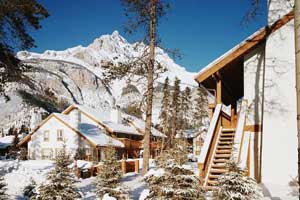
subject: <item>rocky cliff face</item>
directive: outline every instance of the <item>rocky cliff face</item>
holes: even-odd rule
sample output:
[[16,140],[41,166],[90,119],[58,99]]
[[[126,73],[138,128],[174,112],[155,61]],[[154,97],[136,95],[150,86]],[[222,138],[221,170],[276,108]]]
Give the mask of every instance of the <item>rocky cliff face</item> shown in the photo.
[[[52,112],[57,112],[62,110],[67,106],[73,103],[83,104],[87,106],[94,107],[108,108],[116,104],[124,108],[129,105],[138,104],[141,100],[145,91],[145,82],[127,82],[123,80],[114,81],[110,86],[103,85],[103,70],[102,66],[109,62],[115,63],[120,62],[124,62],[133,57],[139,56],[142,53],[145,46],[142,44],[130,44],[116,31],[109,35],[104,35],[94,40],[94,42],[86,47],[79,46],[67,49],[63,51],[54,51],[48,50],[41,54],[24,51],[18,53],[17,56],[25,63],[32,66],[32,71],[27,73],[33,82],[32,88],[22,84],[14,83],[9,85],[6,91],[10,98],[8,102],[4,97],[0,97],[0,127],[6,129],[14,125],[19,126],[23,124],[34,126],[42,117]],[[193,79],[195,74],[188,72],[182,67],[178,65],[161,49],[157,47],[156,52],[156,59],[163,66],[169,70],[162,74],[155,83],[154,116],[154,121],[157,122],[162,94],[161,86],[165,78],[169,77],[171,85],[175,77],[181,78],[182,84],[182,88],[189,86],[195,89],[196,85]]]

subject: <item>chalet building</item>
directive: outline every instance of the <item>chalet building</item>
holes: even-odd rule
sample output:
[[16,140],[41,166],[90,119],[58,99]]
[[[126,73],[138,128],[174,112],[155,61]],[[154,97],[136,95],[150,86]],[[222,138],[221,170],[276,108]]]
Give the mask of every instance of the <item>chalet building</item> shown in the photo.
[[[268,16],[269,25],[259,30],[201,70],[195,80],[215,95],[216,102],[209,105],[211,122],[198,160],[199,172],[204,178],[204,186],[215,186],[218,176],[226,171],[225,164],[230,158],[235,159],[241,167],[247,169],[247,175],[253,177],[264,186],[264,193],[273,197],[283,196],[291,193],[290,182],[297,177],[297,144],[296,111],[295,66],[294,23],[292,8],[286,1],[270,1]],[[226,113],[223,109],[225,106],[229,106],[231,111]]]
[[[116,148],[119,159],[124,158],[138,158],[143,147],[143,135],[144,121],[125,114],[117,109],[113,109],[106,111],[99,110],[79,105],[72,105],[61,113],[53,113],[44,120],[28,135],[19,143],[19,146],[27,146],[28,150],[28,155],[30,159],[53,159],[55,156],[63,146],[65,144],[72,156],[76,156],[80,159],[92,161],[102,161],[105,157],[105,148],[109,145],[113,146]],[[154,156],[156,155],[160,146],[160,139],[166,135],[164,135],[153,127],[152,132],[151,155]]]

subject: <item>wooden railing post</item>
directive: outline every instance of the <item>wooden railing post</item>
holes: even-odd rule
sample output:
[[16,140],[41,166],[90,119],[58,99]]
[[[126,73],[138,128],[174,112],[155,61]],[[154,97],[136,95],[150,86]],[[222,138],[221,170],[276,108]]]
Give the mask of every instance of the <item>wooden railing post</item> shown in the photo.
[[126,160],[121,160],[121,170],[124,175],[126,172]]
[[198,163],[199,177],[204,178],[204,164],[202,163]]
[[139,160],[136,159],[135,162],[135,173],[139,173]]

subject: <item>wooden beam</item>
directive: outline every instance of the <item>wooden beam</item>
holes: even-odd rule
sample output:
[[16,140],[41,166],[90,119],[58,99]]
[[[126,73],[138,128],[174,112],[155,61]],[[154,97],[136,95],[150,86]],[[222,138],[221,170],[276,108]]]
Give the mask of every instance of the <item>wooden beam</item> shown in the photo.
[[255,124],[253,125],[247,125],[244,127],[244,131],[253,132],[261,132],[262,131],[262,127],[261,124]]
[[216,94],[216,102],[217,104],[221,104],[222,102],[222,81],[220,78],[218,81],[217,79]]
[[202,72],[197,75],[195,79],[198,83],[202,82],[213,74],[214,74],[231,62],[247,53],[248,52],[253,48],[258,45],[262,42],[272,33],[279,29],[286,24],[291,20],[294,18],[293,11],[292,11],[277,21],[269,27],[267,27],[263,28],[256,33],[248,39],[247,39],[239,45],[233,48],[226,56],[222,57],[213,64],[208,68]]

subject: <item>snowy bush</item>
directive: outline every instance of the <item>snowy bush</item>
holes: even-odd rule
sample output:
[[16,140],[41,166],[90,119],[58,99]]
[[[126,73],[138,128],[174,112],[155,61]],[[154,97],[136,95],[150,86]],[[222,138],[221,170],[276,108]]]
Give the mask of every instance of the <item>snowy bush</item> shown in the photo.
[[217,199],[224,200],[258,200],[262,199],[262,194],[259,187],[254,179],[251,178],[244,175],[245,171],[238,167],[237,163],[233,162],[235,161],[230,160],[227,164],[229,171],[220,176],[218,180],[218,184],[219,188],[217,191],[215,195],[216,195]]
[[8,197],[6,193],[7,189],[6,185],[7,187],[7,185],[4,180],[3,176],[0,175],[0,198],[1,200],[5,200],[9,198]]
[[129,199],[129,194],[126,188],[120,184],[122,175],[120,164],[117,160],[116,157],[115,149],[113,147],[109,146],[106,151],[105,161],[103,161],[103,165],[101,165],[101,168],[99,174],[97,175],[96,182],[97,196],[101,199],[103,199],[105,195],[110,195],[108,196],[113,197],[119,200],[124,200]]
[[33,199],[42,200],[51,200],[55,199],[72,200],[80,197],[80,196],[75,185],[76,180],[72,169],[68,167],[72,164],[72,162],[68,153],[67,155],[65,144],[63,148],[56,157],[55,163],[55,167],[47,176],[47,182],[38,187],[37,195],[34,196]]
[[177,141],[172,149],[164,152],[158,159],[158,168],[150,170],[144,177],[145,182],[148,184],[149,190],[148,194],[142,193],[147,197],[140,198],[146,200],[165,199],[169,199],[196,200],[203,199],[203,192],[200,186],[200,182],[199,177],[195,175],[190,166],[184,165],[187,161],[187,155],[185,151],[185,146],[179,141]]
[[36,195],[36,183],[33,179],[32,177],[30,180],[30,184],[29,184],[23,189],[23,193],[24,197],[27,197],[29,199],[34,196]]

